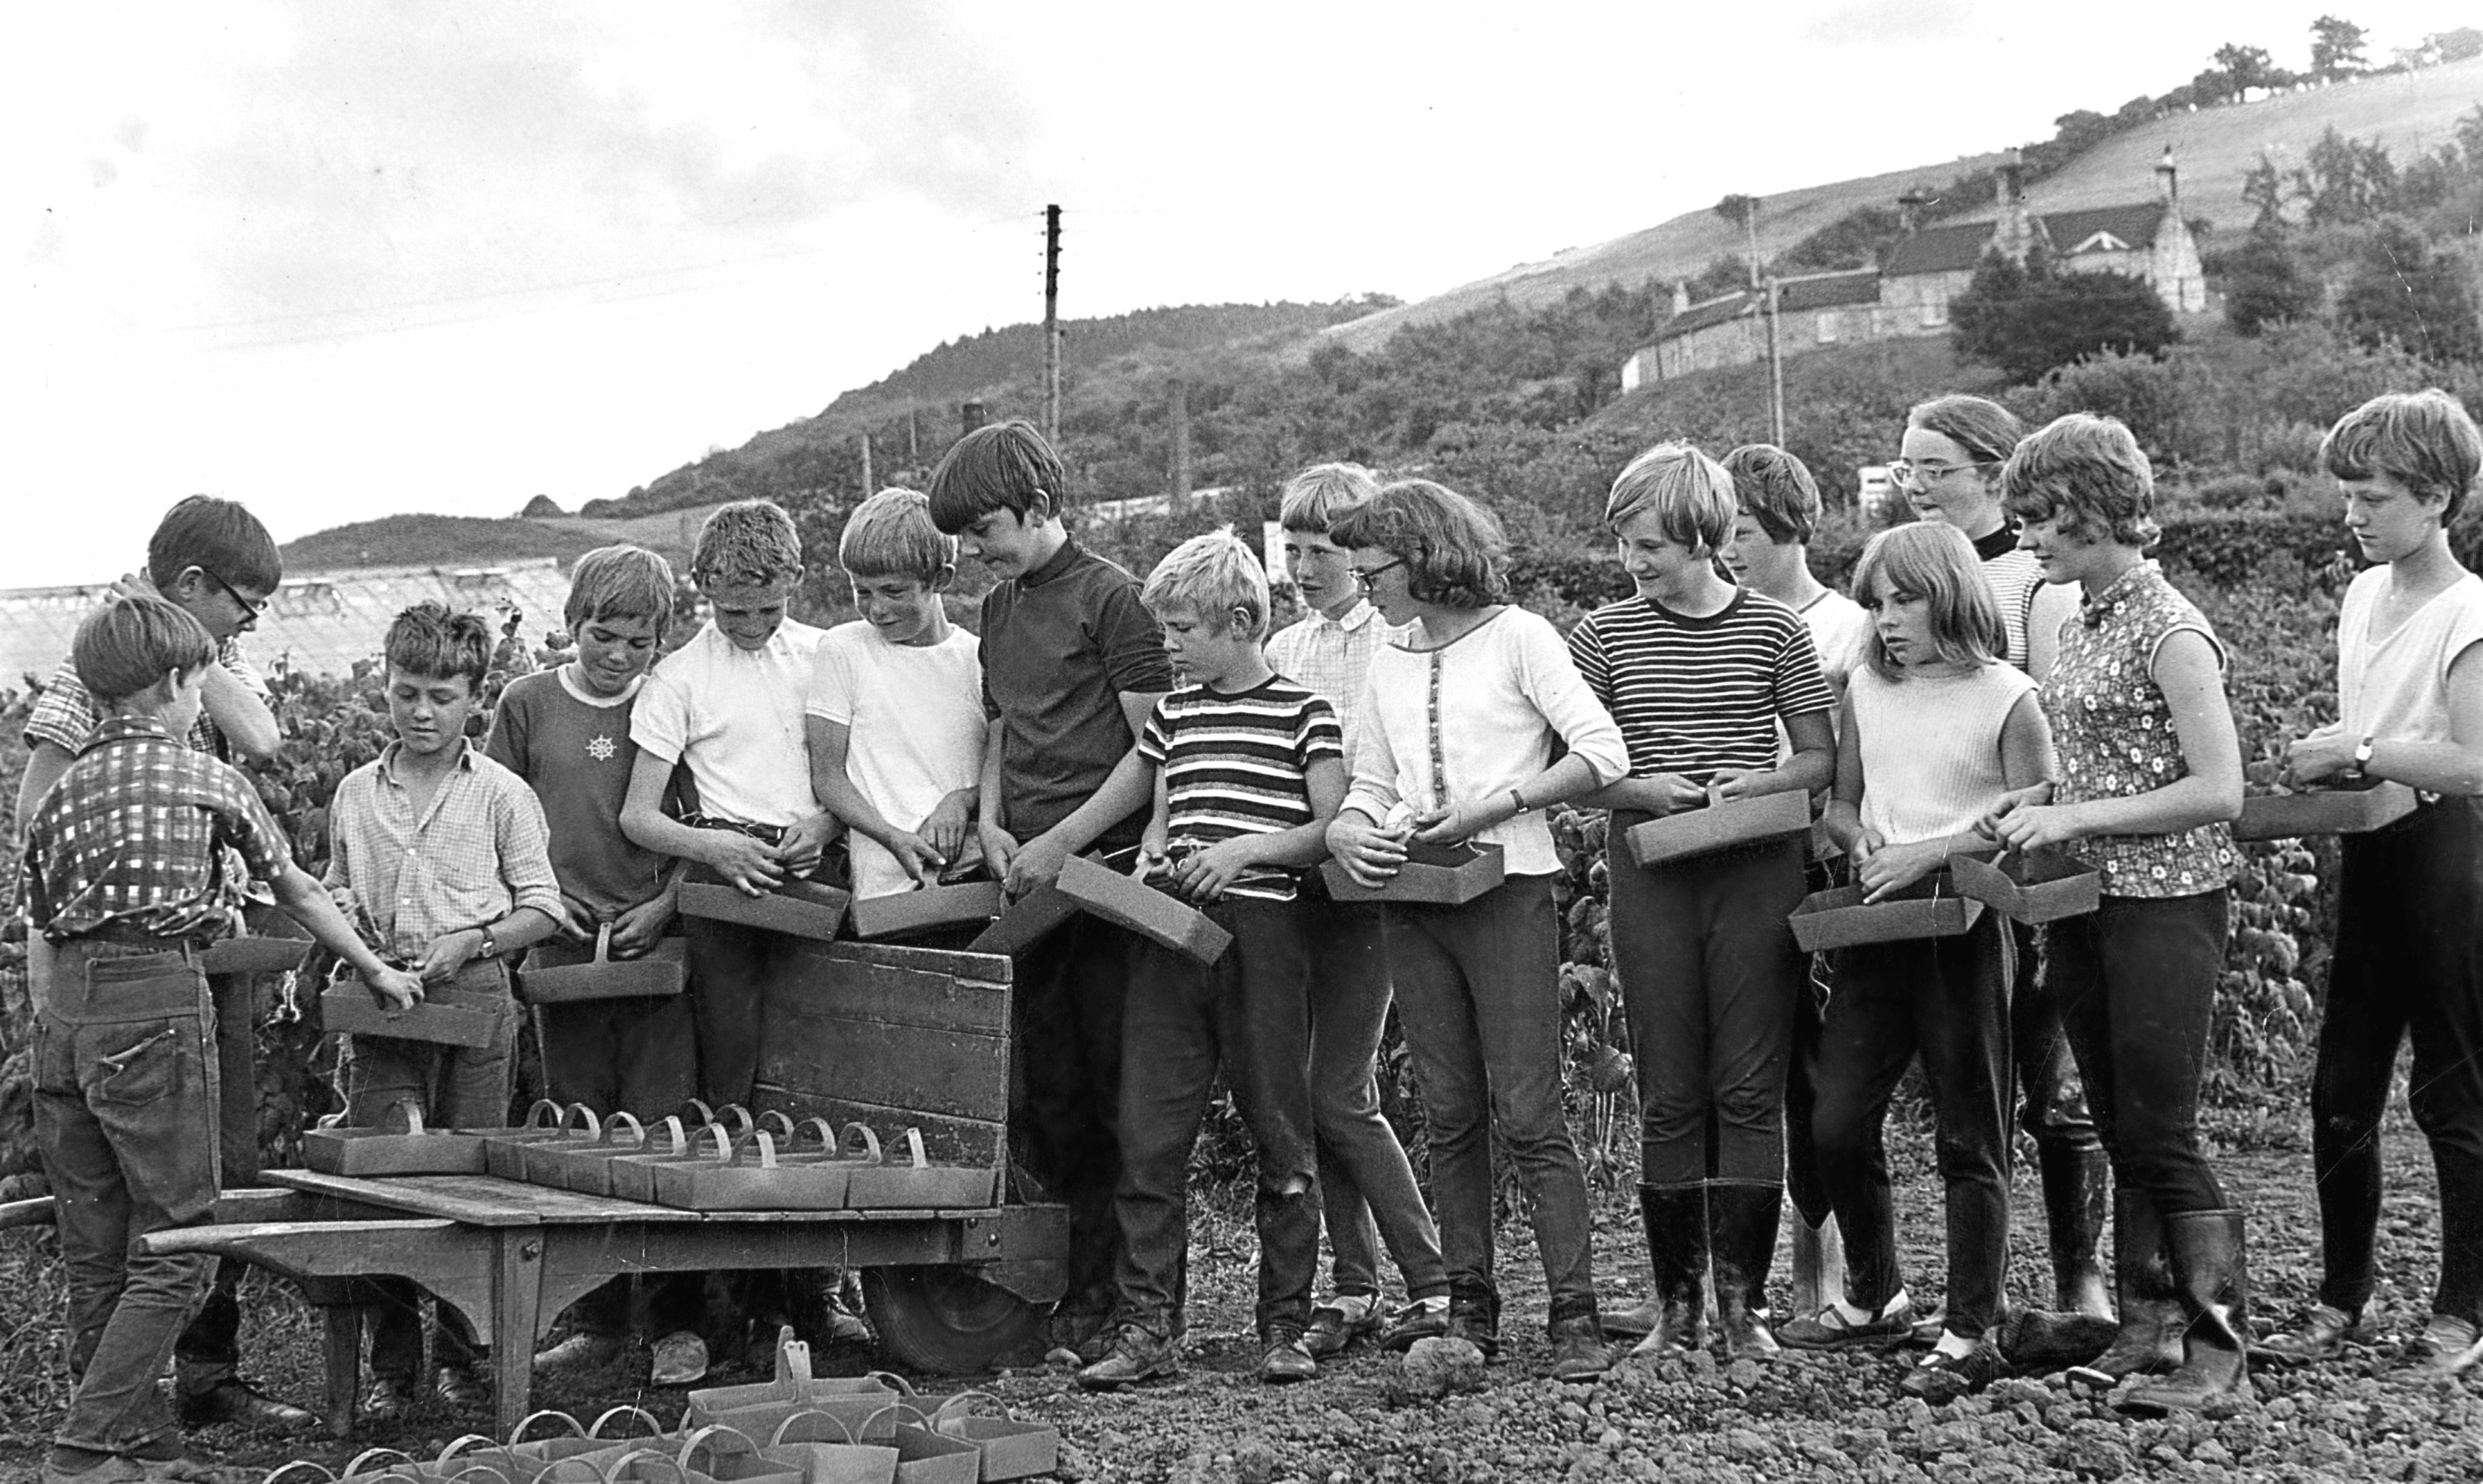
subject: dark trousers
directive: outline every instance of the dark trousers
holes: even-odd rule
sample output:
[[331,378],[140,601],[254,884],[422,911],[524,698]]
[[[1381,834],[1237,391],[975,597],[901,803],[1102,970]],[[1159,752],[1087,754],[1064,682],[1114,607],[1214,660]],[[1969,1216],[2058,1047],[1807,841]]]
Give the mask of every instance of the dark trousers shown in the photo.
[[[626,1111],[649,1124],[680,1110],[699,1089],[697,1024],[689,993],[682,994],[555,1003],[535,1007],[547,1097],[564,1105],[581,1101],[601,1113]],[[642,1282],[649,1303],[648,1324],[657,1335],[698,1328],[702,1315],[699,1274],[649,1274]],[[570,1312],[571,1322],[582,1332],[618,1337],[629,1330],[630,1283],[617,1278],[579,1299]],[[551,939],[529,951],[528,968],[563,967],[593,961],[593,943]]]
[[[1785,1193],[1803,1222],[1814,1229],[1823,1226],[1833,1213],[1827,1187],[1819,1173],[1817,1150],[1812,1136],[1817,1073],[1826,1007],[1830,996],[1834,968],[1830,955],[1809,955],[1803,983],[1796,997],[1783,1103],[1785,1137]],[[1820,891],[1838,884],[1844,875],[1842,860],[1805,861],[1804,893]]]
[[1642,1181],[1673,1186],[1714,1179],[1775,1185],[1784,1180],[1783,1096],[1799,995],[1807,972],[1785,920],[1803,897],[1803,840],[1772,842],[1643,870],[1631,862],[1621,836],[1648,815],[1624,809],[1612,816],[1608,856],[1613,959],[1625,994],[1642,1108]]
[[2411,1109],[2432,1151],[2440,1193],[2443,1258],[2433,1312],[2483,1323],[2483,800],[2457,797],[2437,802],[2386,830],[2344,839],[2336,943],[2313,1084],[2314,1159],[2324,1241],[2323,1301],[2358,1313],[2373,1294],[2373,1251],[2383,1190],[2379,1130],[2400,1041],[2412,1036]]
[[1310,1029],[1308,962],[1304,919],[1296,903],[1229,898],[1206,907],[1206,914],[1235,936],[1232,945],[1210,967],[1146,941],[1136,948],[1125,1019],[1119,1114],[1122,1170],[1113,1208],[1124,1242],[1117,1272],[1120,1316],[1162,1338],[1174,1334],[1188,1231],[1187,1189],[1190,1157],[1220,1063],[1257,1152],[1255,1212],[1259,1251],[1257,1324],[1261,1338],[1306,1326],[1317,1261],[1320,1205],[1307,1064]]
[[1532,1226],[1545,1269],[1552,1321],[1595,1313],[1587,1194],[1562,1102],[1562,1006],[1557,979],[1558,919],[1548,877],[1512,876],[1492,891],[1459,907],[1389,905],[1387,929],[1402,1022],[1424,1102],[1436,1208],[1452,1294],[1494,1294],[1492,1131],[1496,1124],[1533,1200]]
[[[473,1048],[365,1036],[348,1037],[339,1067],[349,1126],[376,1126],[397,1106],[410,1101],[420,1108],[427,1125],[437,1127],[495,1127],[507,1124],[519,1023],[505,962],[496,959],[468,963],[452,981],[426,987],[426,999],[496,1011],[500,1026],[493,1047]],[[417,1286],[404,1279],[376,1279],[368,1283],[376,1301],[366,1314],[372,1375],[409,1384],[420,1369],[423,1341]],[[433,1364],[471,1367],[483,1354],[466,1318],[442,1304],[432,1329]]]
[[1896,1246],[1896,1223],[1882,1128],[1891,1097],[1907,1067],[1919,1053],[1935,1107],[1936,1159],[1946,1188],[1947,1329],[1962,1337],[1981,1337],[2000,1319],[2008,1243],[2011,1076],[2008,997],[2013,963],[2011,922],[1989,912],[1964,936],[1857,946],[1837,956],[1835,994],[1824,1016],[1814,1129],[1822,1178],[1830,1194],[1848,1258],[1847,1301],[1877,1311],[1902,1286]]
[[60,1444],[109,1453],[132,1453],[175,1433],[174,1418],[156,1383],[209,1283],[214,1261],[204,1255],[145,1256],[136,1241],[150,1232],[209,1220],[218,1186],[220,1072],[210,1047],[212,1010],[204,978],[186,950],[79,942],[58,948],[47,1002],[34,1028],[33,1109],[40,1153],[54,1196],[67,1291],[67,1332],[72,1392],[54,1440]]
[[2217,984],[2227,939],[2229,892],[2222,890],[2158,899],[2105,895],[2096,914],[2051,923],[2046,941],[2046,971],[2119,1189],[2147,1193],[2164,1217],[2225,1207],[2221,1189],[2200,1145],[2197,1116]]
[[788,969],[800,944],[798,939],[743,924],[688,916],[684,920],[688,987],[685,994],[694,1026],[698,1096],[715,1108],[749,1102],[756,1085],[765,998],[769,986]]
[[[213,975],[208,980],[214,1016],[215,1051],[219,1070],[219,1124],[222,1188],[255,1186],[259,1168],[259,1136],[254,1047],[257,975]],[[179,1389],[185,1396],[205,1393],[234,1375],[238,1369],[241,1312],[236,1289],[248,1263],[230,1257],[217,1261],[212,1288],[175,1343],[175,1359]]]
[[1380,1107],[1375,1064],[1392,998],[1384,909],[1374,903],[1335,903],[1313,874],[1297,905],[1307,925],[1311,976],[1310,1087],[1322,1214],[1332,1251],[1332,1280],[1337,1293],[1375,1296],[1379,1292],[1377,1259],[1383,1238],[1412,1299],[1444,1295],[1449,1283],[1437,1232],[1402,1146]]
[[1081,913],[1028,951],[1015,966],[1013,999],[1015,1124],[1022,1131],[1018,1156],[1052,1198],[1069,1206],[1071,1217],[1070,1269],[1063,1308],[1071,1312],[1101,1312],[1113,1306],[1120,1232],[1112,1210],[1122,1164],[1118,1138],[1125,1009],[1136,939],[1101,919]]
[[2045,1155],[2055,1157],[2099,1149],[2101,1144],[2063,1025],[2057,999],[2042,979],[2037,929],[2031,924],[2011,921],[2016,962],[2010,1000],[2011,1041],[2018,1095],[2022,1098],[2018,1125]]

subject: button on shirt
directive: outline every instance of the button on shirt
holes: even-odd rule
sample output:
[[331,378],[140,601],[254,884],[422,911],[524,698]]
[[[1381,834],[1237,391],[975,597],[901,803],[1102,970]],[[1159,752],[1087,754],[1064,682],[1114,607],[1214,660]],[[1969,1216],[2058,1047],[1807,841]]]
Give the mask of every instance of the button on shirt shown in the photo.
[[236,769],[175,740],[152,719],[107,717],[86,737],[69,768],[38,806],[26,828],[27,914],[33,927],[56,942],[113,925],[171,939],[208,939],[226,936],[235,925],[238,885],[224,866],[228,848],[237,850],[251,872],[270,880],[290,866],[290,847],[250,783]]
[[386,951],[408,963],[419,959],[436,937],[498,921],[519,908],[533,907],[559,920],[564,910],[549,858],[547,819],[533,792],[513,773],[460,739],[460,757],[439,783],[424,812],[416,818],[414,792],[399,777],[402,743],[391,743],[379,758],[343,778],[332,804],[332,856],[325,884],[349,888],[383,938]]
[[1402,632],[1386,623],[1373,605],[1362,599],[1340,620],[1316,611],[1269,637],[1265,649],[1273,670],[1329,702],[1344,732],[1346,765],[1350,776],[1359,713],[1373,658]]

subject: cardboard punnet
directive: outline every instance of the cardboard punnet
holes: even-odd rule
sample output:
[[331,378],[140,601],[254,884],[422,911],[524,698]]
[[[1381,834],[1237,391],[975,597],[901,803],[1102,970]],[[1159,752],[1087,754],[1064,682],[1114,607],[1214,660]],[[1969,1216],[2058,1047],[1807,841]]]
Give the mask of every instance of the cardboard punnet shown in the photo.
[[1055,886],[1039,887],[1007,906],[993,924],[970,943],[968,951],[1016,957],[1068,922],[1081,908]]
[[718,883],[684,882],[679,891],[679,910],[683,915],[733,922],[821,941],[834,941],[850,902],[850,892],[812,881],[791,881],[755,898],[731,886]]
[[2096,913],[2099,905],[2099,877],[2091,865],[2057,851],[2039,850],[2032,852],[1983,851],[1950,856],[1949,869],[1959,893],[1976,900],[2016,921],[2037,924]]
[[1378,888],[1367,887],[1356,881],[1341,862],[1331,860],[1323,863],[1320,873],[1332,900],[1345,903],[1388,902],[1456,906],[1464,904],[1501,886],[1505,879],[1505,857],[1501,845],[1464,841],[1446,846],[1408,842],[1406,861],[1390,880]]
[[2231,830],[2237,840],[2256,840],[2297,836],[2360,834],[2376,831],[2413,812],[2419,802],[2415,790],[2401,783],[2382,780],[2362,787],[2311,789],[2288,794],[2256,795],[2245,798],[2243,811]]
[[1231,934],[1204,914],[1173,897],[1094,861],[1074,856],[1064,863],[1057,882],[1059,891],[1083,910],[1124,927],[1205,965],[1215,963],[1231,945]]
[[385,1008],[359,979],[348,975],[324,990],[320,996],[323,1028],[328,1032],[451,1046],[476,1049],[492,1047],[500,1033],[500,1013],[468,1005],[424,1000],[403,1010]]
[[1711,792],[1708,805],[1655,818],[1628,829],[1624,837],[1633,861],[1642,868],[1794,835],[1807,835],[1812,828],[1808,795],[1794,790],[1737,800],[1720,800]]
[[1981,902],[1959,895],[1947,872],[1941,871],[1890,899],[1865,905],[1866,888],[1856,886],[1837,888],[1808,895],[1788,920],[1798,945],[1804,952],[1814,952],[1867,943],[1962,935],[1970,929],[1986,910]]
[[897,935],[989,922],[1001,916],[1007,906],[1001,885],[987,880],[940,884],[876,896],[857,898],[851,905],[850,915],[855,936],[868,941]]

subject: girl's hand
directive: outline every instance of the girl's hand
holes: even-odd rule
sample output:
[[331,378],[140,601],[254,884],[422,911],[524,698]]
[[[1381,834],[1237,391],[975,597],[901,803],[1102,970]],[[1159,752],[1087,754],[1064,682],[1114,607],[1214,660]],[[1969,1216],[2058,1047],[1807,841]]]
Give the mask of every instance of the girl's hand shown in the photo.
[[2347,736],[2340,728],[2322,728],[2287,747],[2282,778],[2290,786],[2304,786],[2347,774],[2352,767],[2359,740]]
[[1237,836],[1187,854],[1172,863],[1170,875],[1176,888],[1194,902],[1211,902],[1219,898],[1237,877],[1255,862],[1254,836]]
[[1356,810],[1340,813],[1327,828],[1326,842],[1332,854],[1353,880],[1366,887],[1378,888],[1396,875],[1406,859],[1403,829],[1383,829]]
[[2049,804],[2054,785],[2047,782],[2005,793],[1998,805],[1976,823],[1975,832],[1989,839],[2000,841],[1999,823],[2016,809]]
[[1412,838],[1427,844],[1447,845],[1460,842],[1494,822],[1482,817],[1482,808],[1471,804],[1457,804],[1447,808],[1423,811],[1412,817]]
[[785,878],[785,866],[777,851],[735,830],[710,830],[704,833],[713,837],[707,841],[707,863],[726,883],[754,898],[776,888]]
[[1856,868],[1885,847],[1883,838],[1879,831],[1865,827],[1856,835],[1848,852],[1851,862]]
[[1899,846],[1875,845],[1869,853],[1856,855],[1856,877],[1866,889],[1865,903],[1877,902],[1915,884],[1939,869],[1947,860],[1943,841],[1930,841]]
[[2007,808],[1991,821],[1990,835],[2009,850],[2022,852],[2049,846],[2066,845],[2086,835],[2075,806],[2025,805]]

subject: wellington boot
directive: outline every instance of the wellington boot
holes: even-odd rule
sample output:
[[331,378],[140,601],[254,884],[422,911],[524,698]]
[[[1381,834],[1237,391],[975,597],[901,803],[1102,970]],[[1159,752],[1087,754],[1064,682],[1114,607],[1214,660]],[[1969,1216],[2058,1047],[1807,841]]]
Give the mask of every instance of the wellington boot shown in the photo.
[[2109,1158],[2102,1151],[2045,1146],[2039,1157],[2056,1286],[2056,1309],[2065,1314],[2109,1319],[2114,1315],[2113,1298],[2100,1261],[2101,1234],[2111,1204],[2113,1186]]
[[2166,1250],[2165,1229],[2151,1198],[2142,1192],[2122,1190],[2115,1194],[2115,1273],[2120,1305],[2118,1333],[2101,1356],[2073,1369],[2072,1375],[2091,1384],[2110,1386],[2129,1375],[2170,1370],[2181,1362],[2181,1312]]
[[2181,1334],[2182,1362],[2172,1374],[2138,1389],[2119,1403],[2122,1411],[2151,1417],[2247,1400],[2251,1393],[2246,1352],[2249,1335],[2248,1289],[2243,1215],[2239,1210],[2218,1209],[2176,1214],[2165,1221],[2172,1251],[2172,1268],[2184,1328]]
[[1708,1232],[1714,1271],[1718,1322],[1727,1360],[1774,1361],[1781,1352],[1766,1318],[1765,1288],[1780,1217],[1782,1186],[1712,1180],[1707,1187]]
[[1703,1347],[1706,1339],[1701,1277],[1708,1261],[1707,1187],[1702,1183],[1676,1185],[1641,1184],[1639,1192],[1654,1284],[1655,1319],[1631,1354],[1638,1357],[1677,1354]]
[[1798,1210],[1790,1233],[1790,1258],[1791,1312],[1798,1315],[1814,1314],[1845,1291],[1846,1270],[1841,1233],[1832,1216],[1814,1227]]

